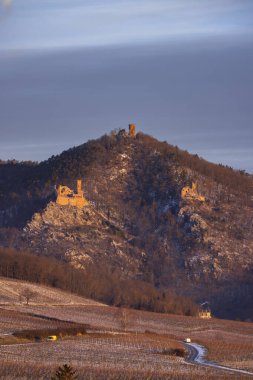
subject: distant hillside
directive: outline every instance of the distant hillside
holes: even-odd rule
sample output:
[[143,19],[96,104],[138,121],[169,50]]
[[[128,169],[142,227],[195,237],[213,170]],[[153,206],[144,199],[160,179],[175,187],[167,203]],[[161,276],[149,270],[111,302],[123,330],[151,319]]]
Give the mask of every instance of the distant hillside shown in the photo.
[[[209,300],[216,315],[231,318],[250,318],[253,307],[253,201],[253,178],[246,173],[211,163],[149,136],[139,133],[136,138],[124,137],[119,138],[115,135],[105,136],[68,150],[41,163],[25,163],[9,162],[0,164],[0,240],[3,246],[26,249],[37,254],[59,259],[81,269],[92,265],[109,273],[120,273],[121,279],[141,280],[163,291],[169,290],[184,296],[189,296],[198,302]],[[90,206],[81,210],[74,207],[55,205],[55,185],[64,184],[75,190],[77,177],[83,179],[85,195],[90,202]],[[198,194],[205,198],[204,202],[195,199],[182,199],[181,189],[195,182]]]
[[16,304],[18,305],[26,303],[26,299],[21,295],[25,294],[28,289],[31,293],[29,303],[34,305],[38,304],[57,305],[101,305],[101,304],[92,300],[83,298],[73,294],[54,288],[46,286],[39,284],[34,284],[26,281],[10,279],[2,277],[0,277],[0,302],[1,306],[10,304],[12,305]]
[[[83,299],[79,299],[78,295],[112,305],[159,312],[186,315],[196,315],[198,311],[197,305],[188,298],[177,296],[169,291],[162,291],[156,288],[150,283],[124,276],[118,267],[111,271],[108,266],[90,263],[81,269],[79,269],[62,261],[56,260],[52,257],[38,256],[22,251],[16,251],[12,249],[0,248],[0,278],[2,275],[2,293],[0,290],[0,303],[20,302],[20,297],[24,300],[27,296],[22,292],[28,288],[28,298],[30,290],[36,293],[36,302],[50,302],[50,296],[52,287],[67,291],[73,295],[73,302],[78,302],[78,298],[83,304]],[[44,285],[44,291],[37,295],[37,289],[40,285]],[[25,280],[24,284],[17,287],[17,280]],[[5,286],[4,277],[8,279]],[[14,284],[11,290],[10,284]],[[72,296],[68,294],[68,300]],[[34,301],[33,293],[31,299]],[[60,293],[57,289],[56,294]],[[51,288],[46,288],[45,285]]]

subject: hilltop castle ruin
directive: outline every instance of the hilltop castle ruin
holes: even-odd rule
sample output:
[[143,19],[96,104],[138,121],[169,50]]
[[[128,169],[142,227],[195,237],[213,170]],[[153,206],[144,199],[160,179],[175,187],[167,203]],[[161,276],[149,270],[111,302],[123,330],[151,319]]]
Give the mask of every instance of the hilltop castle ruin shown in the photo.
[[82,208],[89,205],[89,203],[84,196],[84,192],[82,190],[82,180],[80,179],[78,180],[77,181],[77,193],[73,193],[75,192],[69,188],[69,187],[61,185],[56,189],[57,195],[56,203],[59,205],[68,205],[75,206],[81,208]]
[[113,131],[112,134],[113,137],[116,137],[116,139],[121,140],[128,137],[133,138],[137,137],[136,136],[136,128],[135,124],[129,124],[129,128],[128,133],[125,129],[121,129]]

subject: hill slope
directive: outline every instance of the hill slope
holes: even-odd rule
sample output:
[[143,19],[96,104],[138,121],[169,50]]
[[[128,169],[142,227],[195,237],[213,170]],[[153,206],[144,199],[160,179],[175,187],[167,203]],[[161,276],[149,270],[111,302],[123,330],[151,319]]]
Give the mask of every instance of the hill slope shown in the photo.
[[[197,301],[209,300],[218,316],[249,318],[253,305],[252,295],[253,291],[253,222],[252,191],[253,181],[251,176],[219,165],[215,165],[140,133],[135,139],[127,137],[120,139],[114,136],[106,136],[71,149],[40,164],[28,163],[1,163],[0,168],[0,237],[2,245],[29,249],[42,255],[53,256],[79,267],[84,267],[89,263],[102,266],[107,271],[120,270],[126,278],[142,279],[162,289],[173,289],[176,293],[193,297]],[[76,178],[83,178],[85,194],[90,203],[89,207],[79,211],[74,207],[56,205],[54,186],[62,184],[75,188]],[[205,197],[205,201],[182,199],[180,190],[194,181],[197,185],[198,193]]]
[[22,305],[25,301],[24,297],[20,296],[24,293],[24,291],[28,289],[33,295],[29,301],[30,305],[41,305],[39,304],[48,305],[103,305],[99,303],[61,290],[50,287],[37,284],[30,283],[25,281],[9,279],[0,277],[0,303],[2,306],[7,305]]

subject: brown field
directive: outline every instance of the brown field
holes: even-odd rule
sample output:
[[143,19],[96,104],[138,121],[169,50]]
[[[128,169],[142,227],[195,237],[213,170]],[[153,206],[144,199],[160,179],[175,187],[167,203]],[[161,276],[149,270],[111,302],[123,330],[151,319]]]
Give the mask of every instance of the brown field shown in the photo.
[[79,379],[116,379],[120,378],[125,379],[194,379],[200,376],[204,376],[210,379],[230,379],[231,375],[221,373],[202,367],[198,367],[185,363],[183,358],[170,354],[171,350],[182,346],[176,341],[151,334],[122,334],[113,336],[112,334],[88,334],[87,336],[81,337],[71,337],[53,342],[32,343],[23,345],[21,344],[2,346],[1,355],[1,378],[6,379],[14,379],[19,373],[19,379],[28,379],[32,378],[41,379],[48,379],[54,372],[58,365],[63,364],[67,361],[69,363],[78,370]]
[[[253,323],[247,323],[214,319],[208,320],[201,320],[197,318],[162,314],[111,307],[78,297],[53,289],[38,286],[37,290],[42,295],[31,301],[29,305],[20,302],[15,294],[3,303],[0,308],[0,379],[50,379],[57,367],[65,363],[71,364],[77,371],[79,379],[191,379],[202,378],[210,379],[253,378],[247,375],[234,374],[186,363],[183,357],[185,348],[182,341],[186,336],[208,348],[208,358],[226,365],[253,371]],[[31,338],[27,339],[4,335],[15,331],[32,330],[39,336],[42,329],[48,330],[52,334],[57,331],[73,328],[77,324],[90,326],[85,335],[79,336],[72,332],[54,342],[47,342],[44,336],[41,342],[37,343]],[[20,282],[11,281],[10,287],[16,289],[20,286]],[[4,280],[5,295],[9,280]]]

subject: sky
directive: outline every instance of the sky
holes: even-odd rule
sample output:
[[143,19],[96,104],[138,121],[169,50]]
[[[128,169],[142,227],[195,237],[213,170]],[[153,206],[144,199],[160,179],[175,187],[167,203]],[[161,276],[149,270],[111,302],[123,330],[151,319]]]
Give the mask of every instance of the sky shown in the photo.
[[197,154],[211,161],[224,164],[253,173],[253,0],[144,0],[127,1],[115,0],[0,0],[0,159],[42,160],[65,149],[110,132],[113,128],[126,128],[129,123],[135,123],[138,130]]

